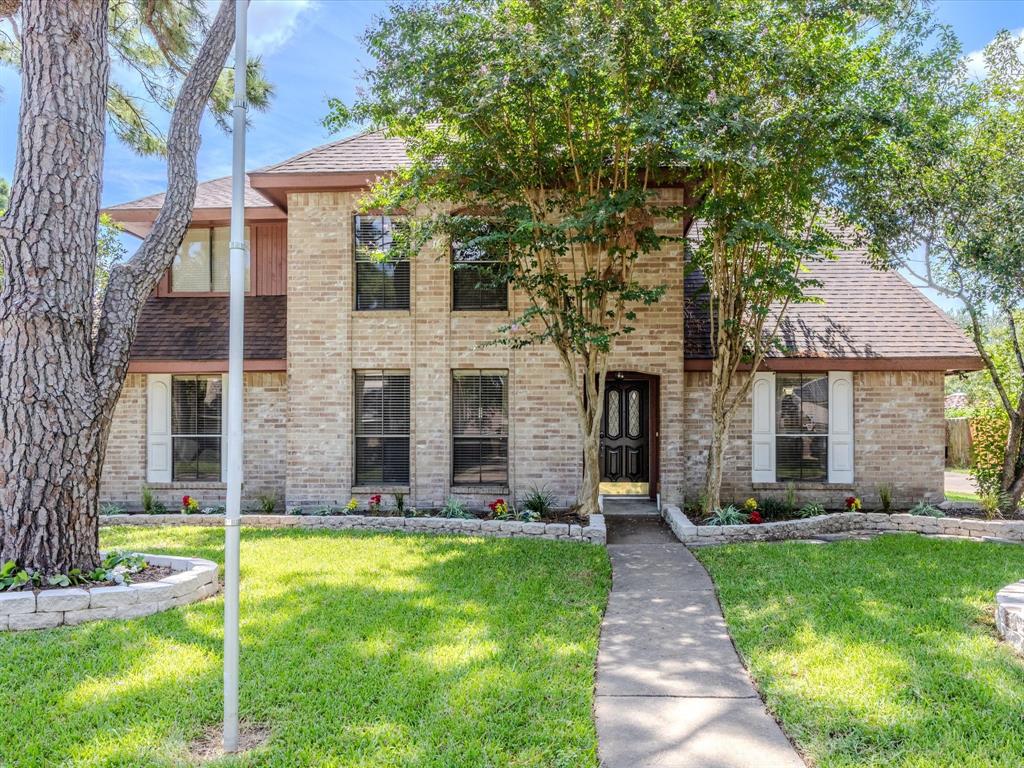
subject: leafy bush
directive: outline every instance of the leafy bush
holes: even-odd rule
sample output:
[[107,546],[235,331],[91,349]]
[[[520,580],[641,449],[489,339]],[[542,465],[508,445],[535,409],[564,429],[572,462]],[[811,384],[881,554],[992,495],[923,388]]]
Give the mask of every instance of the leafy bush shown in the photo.
[[327,506],[323,506],[312,509],[308,514],[316,516],[327,516],[331,515],[331,508]]
[[401,516],[405,514],[405,494],[400,492],[395,492],[393,495],[395,502],[395,510],[398,515]]
[[523,522],[538,522],[541,518],[541,514],[535,510],[524,508],[518,512],[517,519]]
[[996,407],[987,407],[976,410],[971,420],[973,463],[971,473],[978,487],[980,496],[998,494],[1002,491],[1001,480],[1009,427],[1009,422],[1004,410]]
[[156,499],[152,490],[147,486],[143,486],[142,491],[142,505],[143,511],[147,514],[162,514],[166,513],[166,508],[163,503]]
[[706,495],[702,493],[695,498],[684,503],[684,511],[689,518],[693,519],[698,518],[702,516],[706,500]]
[[882,510],[885,513],[889,514],[892,512],[893,490],[890,484],[885,483],[878,486],[878,492]]
[[100,506],[99,514],[104,516],[124,514],[124,509],[115,503],[107,503]]
[[936,507],[924,501],[920,501],[909,510],[909,514],[918,516],[941,517],[943,516],[943,512]]
[[1007,498],[1004,494],[997,492],[983,493],[979,495],[979,503],[987,519],[993,519],[1001,516],[1001,509],[1008,504]]
[[0,592],[7,591],[14,591],[38,583],[38,577],[26,570],[18,567],[14,559],[4,563],[0,568]]
[[106,555],[99,568],[95,569],[87,574],[87,580],[101,582],[112,582],[116,584],[128,584],[132,581],[131,576],[145,569],[149,565],[141,554],[118,551],[112,551]]
[[704,522],[708,525],[715,526],[737,525],[747,523],[748,517],[733,505],[728,506],[717,510]]
[[796,513],[799,518],[806,518],[823,515],[827,512],[822,504],[815,502],[810,502],[799,509]]
[[465,504],[459,500],[449,496],[444,506],[439,513],[441,517],[448,518],[465,519],[473,516],[468,511]]
[[554,495],[546,486],[542,487],[532,486],[523,499],[521,505],[525,512],[535,513],[535,520],[550,514],[554,507],[555,502]]
[[286,514],[291,515],[295,515],[295,516],[304,514],[304,509],[300,506],[293,506],[286,509]]
[[277,507],[277,497],[275,493],[271,492],[259,494],[256,498],[259,511],[263,514],[269,515],[274,513]]
[[763,518],[767,520],[776,520],[788,517],[794,512],[794,507],[790,505],[788,501],[781,500],[770,497],[765,497],[760,499],[758,507]]

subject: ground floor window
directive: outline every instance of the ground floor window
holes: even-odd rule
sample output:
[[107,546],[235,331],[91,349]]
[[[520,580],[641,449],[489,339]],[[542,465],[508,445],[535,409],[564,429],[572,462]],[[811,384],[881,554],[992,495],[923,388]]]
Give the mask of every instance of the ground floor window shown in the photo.
[[452,481],[454,485],[508,484],[508,376],[505,370],[454,370],[452,376]]
[[776,478],[777,482],[800,481],[825,481],[828,477],[829,425],[829,378],[827,373],[775,373],[775,416]]
[[173,376],[172,381],[172,396],[171,400],[172,480],[177,481],[221,481],[222,435],[222,412],[223,384],[221,375],[206,376]]
[[355,461],[354,482],[355,486],[380,485],[408,485],[410,474],[410,376],[408,371],[376,371],[369,370],[355,372]]

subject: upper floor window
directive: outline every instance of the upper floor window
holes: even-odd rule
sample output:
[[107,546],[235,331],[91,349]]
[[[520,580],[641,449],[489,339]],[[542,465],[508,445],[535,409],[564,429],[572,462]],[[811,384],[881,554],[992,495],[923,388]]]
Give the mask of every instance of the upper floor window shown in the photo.
[[794,481],[824,481],[828,478],[829,418],[829,378],[827,373],[775,373],[775,410],[776,478],[777,482]]
[[[211,292],[227,292],[229,288],[229,260],[230,228],[226,227],[188,228],[171,268],[171,291],[179,293],[186,292],[206,293]],[[249,257],[247,252],[245,274],[245,291],[250,290],[250,270]],[[245,228],[245,241],[250,242],[249,227]]]
[[355,309],[360,310],[408,310],[410,306],[410,263],[406,257],[389,258],[398,228],[402,225],[403,217],[372,215],[357,215],[354,220],[355,242],[354,252],[355,264]]
[[452,249],[453,273],[452,309],[458,311],[471,310],[508,310],[508,286],[504,263],[481,247],[465,247],[454,243]]

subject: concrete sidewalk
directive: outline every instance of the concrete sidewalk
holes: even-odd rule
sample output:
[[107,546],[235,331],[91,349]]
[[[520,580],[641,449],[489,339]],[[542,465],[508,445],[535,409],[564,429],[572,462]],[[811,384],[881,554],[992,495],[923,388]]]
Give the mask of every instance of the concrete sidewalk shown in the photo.
[[710,578],[702,566],[659,520],[638,517],[609,520],[609,551],[613,569],[613,586],[602,628],[597,667],[596,717],[601,765],[605,768],[804,768],[804,763],[772,717],[768,715],[733,647]]

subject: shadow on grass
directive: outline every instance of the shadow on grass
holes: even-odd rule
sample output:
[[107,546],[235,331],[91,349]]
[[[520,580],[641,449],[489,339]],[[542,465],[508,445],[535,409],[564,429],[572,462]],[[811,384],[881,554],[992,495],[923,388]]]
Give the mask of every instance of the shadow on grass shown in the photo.
[[[596,739],[591,718],[593,671],[600,620],[611,578],[603,548],[542,542],[305,531],[248,531],[243,531],[241,715],[271,725],[272,737],[262,750],[221,763],[250,766],[596,766]],[[16,706],[0,724],[0,766],[138,766],[187,764],[187,744],[221,718],[221,629],[223,601],[219,598],[130,622],[103,622],[42,632],[0,636],[0,689]],[[103,545],[174,554],[198,555],[222,562],[222,531],[215,529],[105,529]]]
[[1024,547],[904,536],[884,536],[868,542],[854,541],[823,545],[793,544],[743,545],[701,550],[698,555],[714,577],[732,635],[769,705],[806,754],[819,766],[1019,766],[1024,763],[1024,663],[994,635],[993,616],[995,591],[1024,575]]

